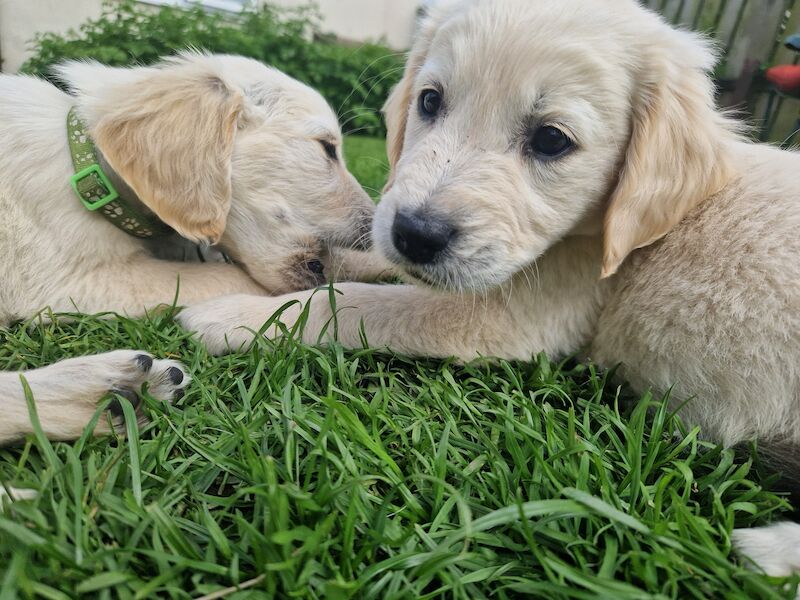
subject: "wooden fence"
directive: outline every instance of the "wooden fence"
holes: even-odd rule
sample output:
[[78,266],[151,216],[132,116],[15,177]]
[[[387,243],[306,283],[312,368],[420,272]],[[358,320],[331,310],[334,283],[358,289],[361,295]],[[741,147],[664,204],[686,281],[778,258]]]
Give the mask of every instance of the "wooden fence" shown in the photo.
[[[763,79],[763,69],[778,64],[799,64],[800,54],[785,47],[782,41],[789,35],[800,31],[800,0],[640,0],[647,6],[660,12],[673,23],[703,31],[715,37],[723,50],[724,57],[716,72],[720,90],[720,103],[725,106],[745,108],[755,126],[759,128],[759,136],[762,140],[783,143],[800,127],[800,99],[783,95],[770,88]],[[791,141],[800,145],[800,132]]]

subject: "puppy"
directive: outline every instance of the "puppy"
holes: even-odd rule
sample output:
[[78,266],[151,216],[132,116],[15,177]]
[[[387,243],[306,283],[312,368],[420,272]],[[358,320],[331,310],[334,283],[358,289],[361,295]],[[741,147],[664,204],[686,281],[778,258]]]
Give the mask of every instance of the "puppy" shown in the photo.
[[[800,476],[800,235],[800,155],[745,141],[737,124],[715,108],[710,72],[716,59],[707,41],[692,33],[676,30],[633,0],[467,0],[441,5],[427,20],[409,58],[405,75],[386,106],[392,177],[374,220],[373,238],[386,257],[423,285],[377,286],[355,283],[338,286],[338,341],[358,348],[362,323],[370,344],[414,355],[471,359],[482,355],[524,360],[541,350],[557,356],[586,349],[588,357],[607,368],[621,363],[619,371],[639,391],[671,392],[673,405],[683,405],[684,418],[703,427],[704,435],[729,445],[753,438],[779,449],[793,476]],[[212,352],[222,352],[245,345],[264,320],[291,299],[299,303],[282,317],[291,324],[301,305],[311,302],[303,339],[315,341],[332,314],[326,297],[298,293],[269,299],[240,295],[192,306],[179,317],[187,328],[198,331]],[[742,551],[777,576],[800,567],[800,536],[795,525],[736,534]]]
[[[327,246],[362,246],[368,238],[374,205],[345,166],[341,150],[342,136],[335,114],[319,93],[275,70],[247,58],[187,53],[152,67],[116,69],[89,62],[68,63],[57,70],[73,95],[31,77],[0,76],[0,255],[0,325],[31,316],[48,306],[55,311],[114,312],[136,316],[157,305],[177,301],[190,303],[230,293],[276,293],[312,287],[324,281],[322,260]],[[189,381],[181,367],[135,350],[72,360],[26,374],[45,433],[56,440],[80,436],[101,397],[114,390],[134,398],[145,381],[155,396],[168,401]],[[0,377],[0,445],[33,431],[19,374],[3,372]],[[181,240],[222,248],[234,264],[160,260],[157,255],[174,254]]]
[[[0,267],[0,322],[29,317],[48,305],[54,310],[109,311],[138,315],[147,308],[172,301],[180,278],[180,301],[190,303],[232,292],[274,293],[307,288],[323,282],[318,262],[326,245],[351,245],[366,238],[374,209],[370,199],[346,169],[341,153],[342,136],[334,113],[318,93],[278,71],[243,57],[185,54],[152,67],[117,69],[80,61],[63,65],[57,71],[74,95],[68,95],[40,79],[14,76],[0,76],[0,133],[5,145],[0,157],[0,251],[6,259]],[[78,175],[70,142],[93,142],[96,162],[120,197],[108,205],[89,210],[69,185],[91,182],[95,174]],[[219,245],[237,264],[199,264],[157,260],[150,251],[162,241],[167,246],[177,235],[201,245]],[[131,224],[114,219],[126,207],[141,215],[143,223]]]

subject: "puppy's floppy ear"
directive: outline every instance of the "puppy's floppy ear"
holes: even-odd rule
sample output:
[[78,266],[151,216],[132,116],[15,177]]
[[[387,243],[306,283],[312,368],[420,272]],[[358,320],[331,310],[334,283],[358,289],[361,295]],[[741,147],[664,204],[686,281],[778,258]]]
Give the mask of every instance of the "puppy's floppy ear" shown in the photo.
[[93,64],[73,64],[62,67],[60,73],[78,95],[80,111],[87,120],[92,137],[109,164],[151,210],[184,237],[198,242],[217,243],[223,234],[231,201],[231,158],[238,117],[243,108],[243,95],[230,87],[214,69],[211,57],[196,55],[167,60],[156,67],[128,69],[113,69]]
[[394,88],[383,108],[387,129],[387,151],[391,172],[384,191],[388,191],[394,182],[396,167],[402,154],[409,112],[413,99],[413,87],[415,79],[425,62],[432,43],[440,27],[463,6],[470,2],[463,0],[453,0],[438,4],[430,9],[430,13],[423,18],[419,25],[419,31],[408,58],[401,81]]
[[699,36],[662,25],[657,35],[648,38],[648,46],[643,51],[645,59],[637,70],[638,88],[632,101],[632,134],[616,188],[611,197],[605,220],[602,278],[614,274],[631,251],[650,244],[663,237],[697,205],[723,188],[731,176],[726,147],[733,137],[736,126],[715,108],[713,84],[708,74],[715,64],[715,56],[708,42]]

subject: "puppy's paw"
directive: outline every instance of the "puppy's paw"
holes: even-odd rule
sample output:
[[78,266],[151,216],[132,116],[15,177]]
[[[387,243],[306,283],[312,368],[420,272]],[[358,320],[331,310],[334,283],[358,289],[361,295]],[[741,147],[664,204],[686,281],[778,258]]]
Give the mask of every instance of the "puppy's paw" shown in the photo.
[[763,527],[733,530],[732,541],[737,552],[745,561],[747,565],[775,577],[787,577],[800,572],[800,524],[789,522],[782,522]]
[[78,437],[96,412],[98,403],[113,395],[109,409],[111,419],[101,418],[94,433],[107,433],[113,428],[120,430],[124,424],[123,410],[119,397],[125,398],[133,405],[138,418],[142,421],[142,396],[145,391],[152,397],[167,403],[182,396],[191,378],[180,363],[170,360],[158,360],[148,353],[132,350],[122,350],[98,355],[65,360],[50,366],[23,374],[30,385],[43,430],[51,439],[68,440]]
[[[100,355],[98,369],[109,368],[108,379],[110,387],[108,393],[128,399],[137,411],[141,404],[141,394],[145,389],[150,396],[164,402],[170,402],[183,396],[184,391],[191,379],[181,363],[171,360],[158,360],[148,353],[133,351],[122,351],[118,358],[116,352],[110,353],[109,360],[117,361],[117,364],[103,364],[105,355]],[[117,417],[122,417],[122,408],[119,400],[113,400],[108,410]]]
[[[216,355],[241,351],[247,348],[254,340],[255,335],[270,318],[286,304],[288,300],[277,297],[261,297],[241,295],[213,299],[184,309],[177,317],[180,324],[189,331],[196,332],[210,353]],[[280,320],[289,327],[300,314],[300,305],[296,303],[282,311]],[[276,334],[276,329],[273,325],[264,334],[271,337]]]

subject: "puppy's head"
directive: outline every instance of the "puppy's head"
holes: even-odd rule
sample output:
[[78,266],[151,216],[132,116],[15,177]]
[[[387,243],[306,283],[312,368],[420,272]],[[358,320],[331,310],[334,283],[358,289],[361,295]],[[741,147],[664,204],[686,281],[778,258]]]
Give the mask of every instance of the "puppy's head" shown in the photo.
[[458,289],[482,289],[503,283],[567,235],[604,235],[603,276],[612,275],[630,252],[663,237],[696,204],[720,190],[727,180],[725,148],[732,126],[714,110],[712,86],[707,74],[715,58],[702,38],[673,29],[633,0],[459,0],[444,4],[423,23],[404,76],[385,107],[389,132],[389,155],[393,171],[374,221],[373,236],[386,256],[418,278],[433,285]]
[[354,245],[368,238],[374,204],[345,167],[341,150],[342,136],[334,112],[316,91],[251,59],[221,55],[185,54],[152,67],[116,69],[92,63],[69,63],[60,68],[61,75],[78,97],[78,105],[96,143],[109,164],[151,210],[181,235],[196,242],[222,245],[261,285],[274,293],[313,286],[321,282],[317,259],[326,244]]

